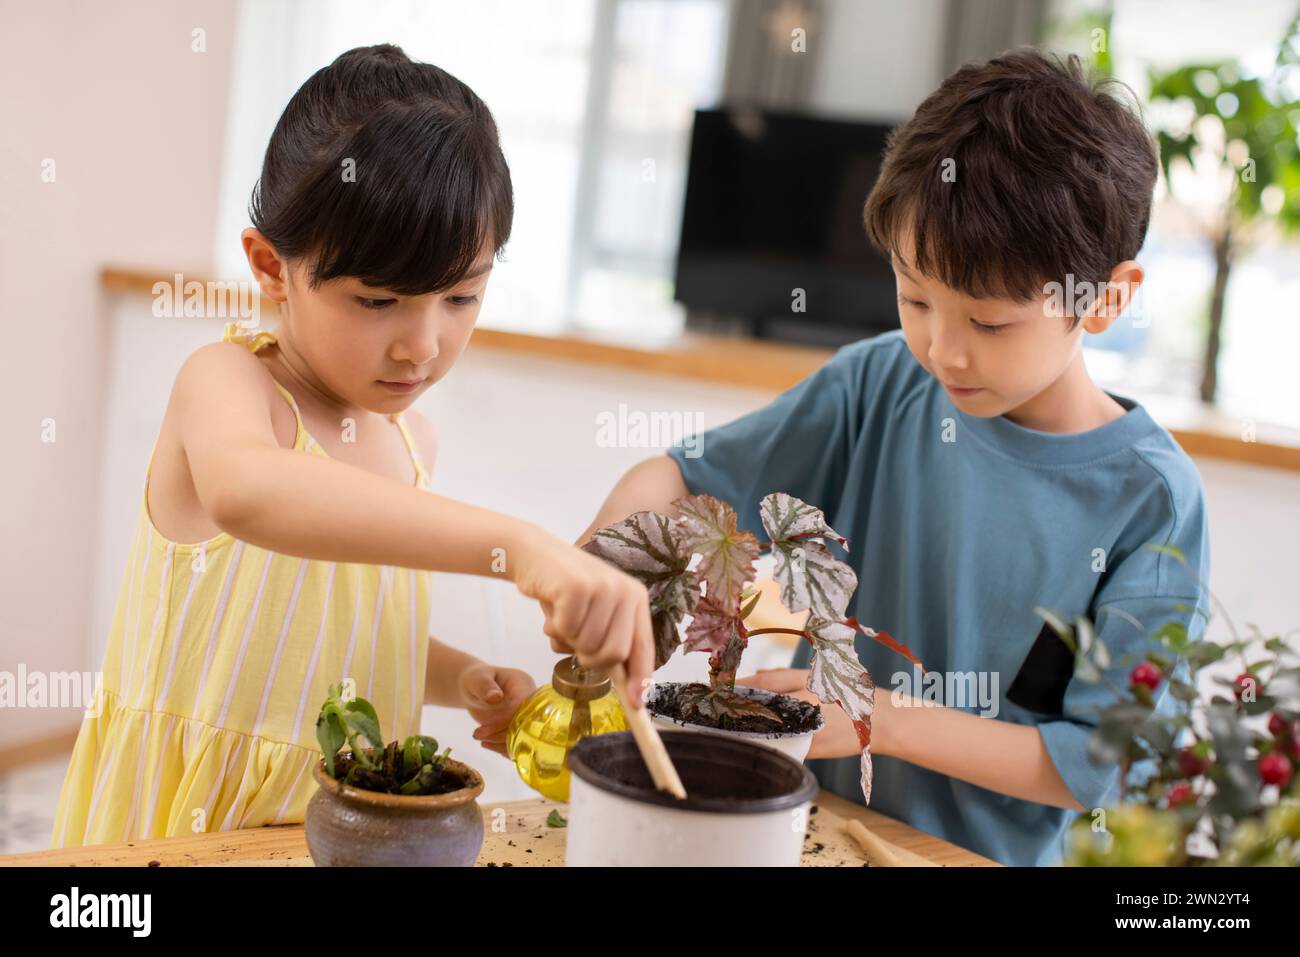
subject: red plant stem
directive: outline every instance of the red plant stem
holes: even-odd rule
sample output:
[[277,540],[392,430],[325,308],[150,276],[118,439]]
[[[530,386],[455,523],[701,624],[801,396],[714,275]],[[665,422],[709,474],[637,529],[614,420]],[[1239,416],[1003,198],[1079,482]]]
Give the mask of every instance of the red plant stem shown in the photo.
[[758,635],[771,634],[788,634],[798,636],[803,638],[811,644],[811,640],[805,631],[796,629],[777,627],[768,627],[748,631],[748,636],[753,637]]

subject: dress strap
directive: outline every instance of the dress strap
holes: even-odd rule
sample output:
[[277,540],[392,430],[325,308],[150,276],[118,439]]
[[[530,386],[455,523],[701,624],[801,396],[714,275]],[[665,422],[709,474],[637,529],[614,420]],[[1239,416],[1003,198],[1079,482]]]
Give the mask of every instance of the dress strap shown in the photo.
[[[245,329],[237,322],[229,322],[224,325],[222,341],[239,343],[246,346],[251,352],[255,353],[268,344],[276,342],[275,334],[267,329],[254,331]],[[306,431],[298,404],[292,394],[276,380],[272,378],[274,386],[292,409],[296,423],[295,448],[303,448],[312,440]]]
[[267,344],[276,342],[275,334],[269,330],[250,330],[245,328],[238,322],[229,322],[224,325],[222,342],[234,342],[245,345],[255,353]]
[[428,483],[428,475],[425,470],[416,445],[400,413],[393,413],[388,416],[397,426],[406,444],[417,474],[417,484],[425,488]]

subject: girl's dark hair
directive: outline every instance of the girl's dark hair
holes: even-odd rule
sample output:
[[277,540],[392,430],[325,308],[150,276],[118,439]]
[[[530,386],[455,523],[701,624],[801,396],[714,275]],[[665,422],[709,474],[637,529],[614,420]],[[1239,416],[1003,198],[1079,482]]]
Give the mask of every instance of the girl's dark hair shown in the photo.
[[434,65],[413,61],[397,46],[384,44],[351,49],[311,76],[292,97],[273,131],[248,210],[252,221],[282,257],[292,260],[307,258],[310,286],[347,275],[405,296],[449,289],[473,268],[486,242],[498,254],[509,238],[513,216],[512,183],[490,110],[468,86]]
[[1147,231],[1158,164],[1158,152],[1139,115],[1107,91],[1114,81],[1090,79],[1076,55],[1063,60],[1023,47],[989,61],[962,66],[919,106],[912,118],[891,132],[880,175],[864,207],[866,229],[876,248],[896,256],[900,234],[910,228],[915,246],[914,269],[974,298],[995,297],[1030,302],[1051,282],[1106,283],[1114,266],[1137,255]]

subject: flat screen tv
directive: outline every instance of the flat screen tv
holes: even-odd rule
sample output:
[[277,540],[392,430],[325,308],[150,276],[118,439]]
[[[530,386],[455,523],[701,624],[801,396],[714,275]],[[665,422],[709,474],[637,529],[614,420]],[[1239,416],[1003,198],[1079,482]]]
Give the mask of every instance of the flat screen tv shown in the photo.
[[702,329],[735,328],[757,337],[836,346],[898,327],[895,283],[887,260],[870,246],[861,220],[865,200],[877,176],[889,126],[743,108],[697,110],[693,126],[681,232],[675,271],[675,299],[686,306],[689,326]]

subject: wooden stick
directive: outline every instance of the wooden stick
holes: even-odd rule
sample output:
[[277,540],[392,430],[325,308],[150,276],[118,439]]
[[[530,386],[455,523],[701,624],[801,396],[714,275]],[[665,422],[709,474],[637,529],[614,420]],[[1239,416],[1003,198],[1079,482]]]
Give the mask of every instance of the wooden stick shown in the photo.
[[871,862],[879,866],[901,866],[900,860],[883,840],[870,831],[859,820],[851,819],[846,824],[846,829],[866,854]]
[[641,754],[650,772],[657,789],[668,792],[679,799],[686,799],[686,793],[677,771],[672,763],[661,738],[645,707],[636,710],[630,706],[625,693],[627,674],[622,663],[615,665],[611,671],[612,684]]

